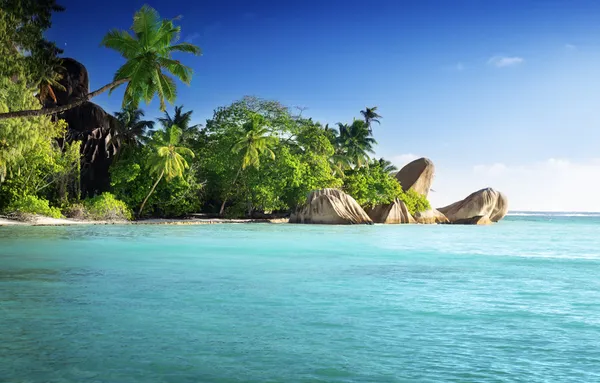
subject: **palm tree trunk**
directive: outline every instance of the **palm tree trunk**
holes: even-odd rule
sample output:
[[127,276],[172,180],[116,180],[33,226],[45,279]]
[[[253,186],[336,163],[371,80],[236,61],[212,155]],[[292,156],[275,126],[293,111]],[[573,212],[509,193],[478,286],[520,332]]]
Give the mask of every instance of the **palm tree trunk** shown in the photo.
[[129,79],[121,79],[104,86],[95,91],[91,92],[71,103],[66,105],[43,109],[18,111],[5,113],[0,113],[0,120],[9,118],[32,117],[54,114],[60,113],[78,106],[88,101],[92,98],[112,88],[129,81]]
[[163,170],[156,181],[153,185],[149,193],[144,200],[142,204],[138,213],[138,217],[141,217],[142,212],[145,205],[147,201],[164,175],[164,170]]
[[[224,211],[228,196],[230,192],[228,192],[225,197],[223,202],[222,203],[219,213],[219,216],[223,216]],[[233,181],[231,186],[233,187],[238,178],[241,173],[243,167],[240,167]]]

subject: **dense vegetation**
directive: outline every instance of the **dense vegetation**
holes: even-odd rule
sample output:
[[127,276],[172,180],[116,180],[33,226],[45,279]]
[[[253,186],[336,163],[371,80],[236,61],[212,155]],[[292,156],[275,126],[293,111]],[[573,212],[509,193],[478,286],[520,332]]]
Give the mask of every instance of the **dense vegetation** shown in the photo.
[[[373,125],[382,118],[375,107],[361,111],[361,118],[329,128],[307,117],[294,115],[290,109],[275,101],[246,97],[227,106],[217,108],[205,126],[191,124],[193,113],[179,105],[171,115],[166,110],[166,102],[173,103],[176,98],[175,82],[163,70],[189,84],[193,71],[171,57],[172,52],[200,54],[199,48],[187,43],[177,43],[179,29],[172,20],[162,20],[152,8],[145,6],[135,15],[131,34],[124,31],[110,31],[101,45],[119,51],[126,61],[116,72],[112,83],[69,105],[58,107],[50,105],[61,85],[60,52],[53,44],[43,39],[43,31],[50,26],[50,13],[63,9],[52,0],[37,2],[0,0],[0,52],[11,52],[0,57],[0,213],[18,212],[91,219],[131,219],[136,211],[138,217],[174,217],[201,212],[231,217],[253,217],[273,213],[285,214],[303,202],[310,190],[330,187],[341,188],[366,207],[402,199],[412,212],[428,209],[424,196],[404,191],[393,176],[395,169],[388,161],[372,159],[374,150]],[[114,114],[120,124],[111,132],[110,143],[118,150],[110,160],[111,192],[81,201],[80,141],[67,134],[69,128],[65,122],[49,115],[78,105],[102,91],[114,88],[126,83],[122,109]],[[146,121],[138,102],[151,100],[156,95],[165,116],[155,121]],[[35,14],[41,22],[30,26],[25,21]],[[26,28],[27,34],[15,34],[12,28]]]

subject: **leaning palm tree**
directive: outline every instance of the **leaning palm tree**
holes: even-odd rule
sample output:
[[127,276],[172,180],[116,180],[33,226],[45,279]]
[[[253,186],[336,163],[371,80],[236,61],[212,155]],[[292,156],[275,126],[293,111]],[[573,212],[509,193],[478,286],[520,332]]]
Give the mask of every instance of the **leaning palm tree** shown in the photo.
[[158,176],[156,180],[148,194],[142,203],[138,213],[138,217],[142,214],[145,204],[154,191],[160,181],[164,178],[168,181],[177,177],[182,177],[185,170],[189,168],[188,163],[184,157],[194,158],[194,153],[188,148],[179,146],[181,135],[181,130],[174,125],[163,131],[159,131],[154,134],[153,139],[154,151],[149,160],[149,170],[150,174]]
[[[250,167],[259,168],[261,156],[267,155],[274,161],[275,155],[272,149],[278,142],[278,137],[271,135],[271,131],[264,118],[261,114],[253,113],[250,118],[243,126],[243,135],[233,146],[231,151],[235,154],[242,154],[241,165],[231,185],[234,186],[242,171]],[[225,207],[229,195],[229,191],[222,202],[219,214],[223,215]]]
[[161,124],[165,128],[169,126],[174,125],[178,126],[182,131],[182,141],[186,142],[193,137],[194,133],[198,131],[202,125],[198,124],[190,126],[191,118],[193,111],[182,112],[183,108],[183,105],[179,106],[175,106],[175,111],[172,117],[166,110],[164,113],[164,117],[158,118],[158,120]]
[[363,115],[366,126],[370,133],[372,134],[372,122],[377,122],[379,125],[380,123],[379,119],[383,117],[376,112],[377,108],[377,106],[370,108],[366,107],[364,111],[359,112]]
[[38,89],[38,97],[41,103],[43,104],[50,99],[56,104],[57,100],[54,90],[66,90],[64,86],[59,81],[64,77],[61,73],[64,69],[62,66],[62,60],[55,57],[40,60],[39,71],[37,74],[36,88]]
[[180,26],[175,26],[173,20],[161,19],[158,13],[148,5],[144,5],[140,10],[135,13],[132,27],[133,35],[126,31],[112,30],[103,39],[100,45],[118,51],[127,61],[118,69],[113,78],[113,82],[98,89],[67,105],[43,109],[1,113],[0,119],[46,115],[59,113],[71,109],[108,90],[113,90],[123,84],[127,83],[123,99],[123,106],[130,105],[136,108],[141,100],[149,102],[157,95],[160,101],[160,107],[163,112],[166,108],[165,100],[173,104],[176,96],[176,86],[174,80],[162,72],[165,70],[189,85],[192,75],[192,69],[171,58],[172,52],[183,52],[198,55],[202,52],[198,47],[186,42],[178,43],[180,32]]
[[143,110],[127,106],[120,111],[115,113],[115,116],[119,122],[116,127],[116,130],[111,132],[111,137],[109,143],[115,146],[122,147],[120,146],[138,147],[143,145],[147,140],[147,136],[154,126],[154,121],[147,120],[143,120],[144,114]]
[[338,123],[339,133],[337,140],[337,154],[341,156],[345,156],[348,163],[356,167],[368,166],[369,158],[370,160],[369,153],[374,153],[373,145],[377,143],[375,139],[371,137],[371,135],[364,121],[358,120],[354,120],[352,124],[350,125]]

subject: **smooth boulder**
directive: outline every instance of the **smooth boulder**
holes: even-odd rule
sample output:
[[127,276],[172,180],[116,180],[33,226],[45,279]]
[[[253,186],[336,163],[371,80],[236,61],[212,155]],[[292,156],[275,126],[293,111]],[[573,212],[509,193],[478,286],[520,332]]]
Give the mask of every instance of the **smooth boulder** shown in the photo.
[[433,208],[422,212],[415,213],[414,218],[417,223],[422,224],[442,224],[449,223],[448,218],[444,214],[437,210]]
[[308,197],[306,203],[298,207],[295,212],[290,215],[289,223],[312,224],[373,224],[372,220],[361,207],[352,197],[337,189],[323,189],[310,192]]
[[388,204],[377,205],[371,208],[365,210],[374,223],[397,224],[416,223],[415,219],[413,218],[404,202],[397,199],[392,203]]
[[427,158],[419,158],[406,165],[396,174],[396,178],[401,185],[404,191],[411,189],[427,197],[432,185],[435,169],[433,162]]
[[508,201],[505,195],[491,188],[485,188],[471,194],[464,199],[447,206],[437,209],[441,212],[449,219],[451,223],[467,222],[475,217],[488,217],[491,222],[497,222],[503,218],[507,213],[508,209]]
[[490,225],[493,223],[488,216],[477,216],[466,219],[458,220],[451,223],[453,224],[474,225]]

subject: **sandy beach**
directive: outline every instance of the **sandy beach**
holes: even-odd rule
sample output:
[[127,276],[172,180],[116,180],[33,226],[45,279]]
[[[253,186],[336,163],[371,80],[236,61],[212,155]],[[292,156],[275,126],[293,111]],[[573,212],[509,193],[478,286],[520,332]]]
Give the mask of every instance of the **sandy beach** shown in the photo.
[[64,218],[60,219],[42,216],[34,216],[29,218],[25,221],[0,217],[0,226],[60,226],[83,225],[112,225],[116,224],[121,225],[203,225],[214,224],[235,223],[239,224],[254,223],[288,223],[288,218],[266,219],[221,219],[217,218],[205,219],[196,218],[168,219],[147,219],[135,221],[105,221],[77,220]]

